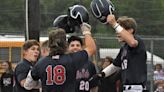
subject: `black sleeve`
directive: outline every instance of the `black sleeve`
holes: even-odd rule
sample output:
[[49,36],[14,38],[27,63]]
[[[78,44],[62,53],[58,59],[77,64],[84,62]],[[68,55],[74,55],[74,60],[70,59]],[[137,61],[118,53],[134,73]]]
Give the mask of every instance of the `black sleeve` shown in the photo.
[[31,75],[34,80],[39,80],[40,79],[39,74],[39,63],[35,63],[37,64],[33,66],[35,67],[32,68]]
[[71,56],[74,64],[77,68],[82,66],[83,65],[87,62],[89,62],[88,59],[89,59],[88,56],[87,52],[84,50],[74,53],[73,52]]
[[120,80],[121,78],[121,71],[120,70],[116,72],[116,80]]
[[3,84],[3,73],[2,76],[0,78],[0,88]]
[[15,72],[16,72],[16,76],[15,76],[19,82],[19,83],[26,78],[28,73],[30,69],[31,68],[25,65],[17,65]]
[[114,60],[113,63],[113,65],[120,67],[121,67],[121,54],[123,49],[121,48],[118,55],[117,56]]
[[[96,70],[95,65],[91,62],[90,61],[91,73],[90,78],[97,73]],[[99,80],[92,80],[94,81],[90,81],[90,88],[92,88],[98,86],[99,82]]]

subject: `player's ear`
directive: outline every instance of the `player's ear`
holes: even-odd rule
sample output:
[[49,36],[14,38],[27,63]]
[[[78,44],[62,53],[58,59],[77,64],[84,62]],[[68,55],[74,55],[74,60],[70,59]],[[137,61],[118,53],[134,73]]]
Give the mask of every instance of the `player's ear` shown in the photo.
[[132,35],[134,32],[135,31],[131,28],[127,30],[129,31],[127,32],[130,32]]
[[23,56],[25,56],[27,51],[25,50],[23,50]]

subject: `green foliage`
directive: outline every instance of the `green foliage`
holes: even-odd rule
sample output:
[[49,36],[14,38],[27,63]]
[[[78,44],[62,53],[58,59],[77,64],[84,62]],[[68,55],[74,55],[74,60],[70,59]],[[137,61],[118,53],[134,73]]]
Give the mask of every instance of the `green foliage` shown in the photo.
[[1,33],[10,32],[22,31],[24,27],[25,22],[24,21],[24,16],[26,16],[22,13],[24,13],[24,8],[23,3],[25,3],[21,0],[0,0],[1,4],[0,2],[0,31]]
[[[160,36],[164,35],[164,30],[163,32],[164,26],[164,20],[163,22],[164,16],[164,0],[112,0],[112,1],[116,8],[116,15],[117,17],[122,16],[127,16],[135,18],[138,24],[138,31],[137,33],[141,35],[156,35],[154,36],[160,35]],[[93,0],[40,0],[40,4],[41,22],[41,32],[47,30],[50,26],[51,28],[54,19],[58,16],[62,14],[67,14],[68,7],[72,6],[74,4],[81,4],[85,6],[88,10],[90,15],[90,21],[89,21],[92,26],[94,30],[94,34],[98,33],[107,34],[114,34],[114,32],[111,28],[111,27],[103,25],[99,21],[95,19],[91,13],[90,6],[90,2]],[[0,0],[0,32],[21,32],[26,29],[25,28],[25,0]]]
[[163,0],[133,0],[117,0],[117,2],[115,2],[115,4],[118,10],[118,15],[124,15],[129,16],[135,18],[138,24],[138,34],[145,35],[164,35],[163,29],[164,27],[162,26],[164,23],[163,19],[164,17],[164,7],[162,7],[162,4]]

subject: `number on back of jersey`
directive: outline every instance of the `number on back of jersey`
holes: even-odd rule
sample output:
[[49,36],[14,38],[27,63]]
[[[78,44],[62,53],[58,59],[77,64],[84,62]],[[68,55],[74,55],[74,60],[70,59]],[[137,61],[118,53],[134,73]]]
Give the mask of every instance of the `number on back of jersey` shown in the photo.
[[80,83],[79,89],[85,91],[89,91],[89,83],[90,82],[81,80]]
[[46,85],[53,85],[54,82],[56,85],[61,85],[65,82],[66,78],[66,71],[64,66],[60,65],[58,65],[53,68],[52,69],[52,65],[48,65],[46,69],[47,75]]

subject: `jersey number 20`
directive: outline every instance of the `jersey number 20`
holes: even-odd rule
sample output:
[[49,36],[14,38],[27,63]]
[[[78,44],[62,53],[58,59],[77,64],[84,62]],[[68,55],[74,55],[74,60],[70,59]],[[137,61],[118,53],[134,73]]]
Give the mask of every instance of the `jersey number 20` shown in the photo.
[[47,75],[46,85],[53,85],[54,82],[56,85],[61,85],[65,82],[66,78],[66,77],[65,73],[66,75],[65,67],[61,65],[58,65],[53,68],[52,69],[52,65],[48,65],[46,69]]
[[80,81],[80,84],[79,89],[84,91],[88,91],[89,89],[89,82],[87,81],[82,81],[84,80]]

